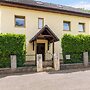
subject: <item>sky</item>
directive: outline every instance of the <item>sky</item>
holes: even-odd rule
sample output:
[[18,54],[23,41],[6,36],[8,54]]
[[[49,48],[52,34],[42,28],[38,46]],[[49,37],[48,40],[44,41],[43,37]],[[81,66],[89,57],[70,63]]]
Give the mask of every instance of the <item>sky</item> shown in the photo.
[[37,0],[35,1],[40,1],[52,3],[63,5],[70,6],[78,8],[82,8],[89,9],[90,11],[90,0]]

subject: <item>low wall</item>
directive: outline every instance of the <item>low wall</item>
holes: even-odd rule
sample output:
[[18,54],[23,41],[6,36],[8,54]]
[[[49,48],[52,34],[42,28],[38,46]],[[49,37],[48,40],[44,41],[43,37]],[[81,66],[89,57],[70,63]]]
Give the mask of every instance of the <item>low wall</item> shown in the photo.
[[75,64],[61,64],[61,70],[69,69],[73,69],[84,68],[84,64],[82,63],[79,63]]
[[[0,68],[0,74],[7,74],[20,73],[28,73],[37,72],[37,70],[36,66],[26,66],[24,67],[20,67],[16,69],[13,70],[9,68]],[[61,64],[60,66],[61,70],[75,69],[85,68],[84,64],[82,63],[79,63],[75,64]],[[90,61],[88,66],[89,68],[90,66]],[[52,63],[50,62],[49,62],[50,64]],[[47,61],[46,63],[48,63]],[[45,64],[45,66],[46,66],[46,65]]]
[[36,67],[35,66],[33,67],[20,67],[14,70],[13,70],[9,68],[0,68],[0,74],[6,74],[19,73],[31,73],[29,72],[33,73],[31,72],[36,72]]

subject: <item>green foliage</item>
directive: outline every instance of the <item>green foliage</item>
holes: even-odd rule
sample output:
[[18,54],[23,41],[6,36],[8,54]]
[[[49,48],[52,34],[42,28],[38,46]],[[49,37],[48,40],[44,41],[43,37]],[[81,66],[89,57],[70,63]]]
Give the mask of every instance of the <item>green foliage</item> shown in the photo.
[[[80,35],[82,34],[78,35],[74,36],[75,35],[65,34],[62,39],[62,50],[64,59],[64,63],[78,63],[82,62],[82,53],[86,51],[90,52],[90,35]],[[70,55],[71,56],[71,60],[66,60],[66,55]]]
[[0,34],[0,65],[1,69],[2,67],[6,68],[4,67],[10,67],[10,55],[17,55],[17,66],[22,66],[25,61],[25,48],[26,50],[25,45],[25,35],[23,35],[19,34],[21,35],[17,34],[19,35],[13,34]]

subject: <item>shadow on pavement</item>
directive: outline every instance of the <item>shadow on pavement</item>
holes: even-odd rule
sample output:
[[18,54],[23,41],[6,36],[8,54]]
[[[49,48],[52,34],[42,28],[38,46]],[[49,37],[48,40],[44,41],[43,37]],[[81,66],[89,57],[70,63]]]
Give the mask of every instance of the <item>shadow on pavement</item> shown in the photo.
[[18,73],[6,74],[0,74],[0,79],[10,76],[15,76],[22,75],[35,74],[37,72],[31,72],[25,73],[27,72],[20,72],[22,73]]
[[90,68],[83,68],[79,69],[71,69],[58,71],[53,71],[55,70],[51,71],[47,71],[48,74],[64,74],[77,72],[83,72],[89,70],[90,70]]
[[[90,68],[82,68],[80,69],[75,69],[63,70],[57,71],[53,70],[43,71],[49,74],[64,74],[77,72],[82,72],[90,70]],[[37,72],[30,72],[26,73],[27,72],[21,72],[23,73],[18,73],[6,74],[0,74],[0,79],[10,76],[14,76],[23,75],[33,74],[37,74],[37,73]],[[38,73],[41,73],[43,72],[38,72]]]

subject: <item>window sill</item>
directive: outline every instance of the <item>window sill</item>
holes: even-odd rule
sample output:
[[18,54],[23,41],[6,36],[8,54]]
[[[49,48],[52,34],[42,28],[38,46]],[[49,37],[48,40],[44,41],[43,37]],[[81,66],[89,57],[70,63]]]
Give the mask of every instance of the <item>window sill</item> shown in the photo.
[[72,31],[70,30],[62,30],[65,31]]
[[81,33],[85,33],[85,31],[78,31]]
[[38,28],[40,30],[43,28]]
[[27,28],[24,26],[15,26],[15,28]]

